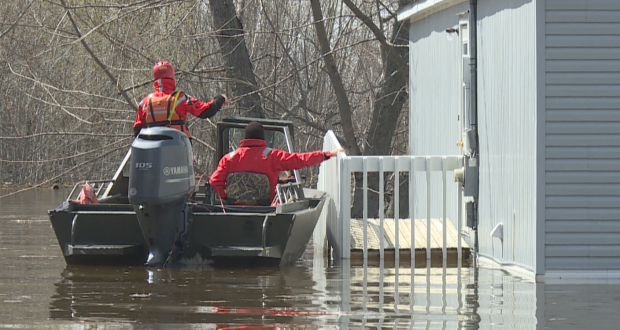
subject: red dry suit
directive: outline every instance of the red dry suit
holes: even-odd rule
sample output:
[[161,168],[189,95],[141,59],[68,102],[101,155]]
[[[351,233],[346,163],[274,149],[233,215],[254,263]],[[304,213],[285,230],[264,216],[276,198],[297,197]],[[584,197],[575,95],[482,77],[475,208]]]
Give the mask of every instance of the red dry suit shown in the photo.
[[259,139],[245,139],[240,142],[241,147],[236,150],[225,155],[220,161],[217,169],[210,178],[210,185],[222,199],[226,199],[226,181],[228,173],[244,172],[248,172],[264,174],[268,176],[271,192],[271,199],[273,200],[275,196],[275,191],[280,171],[294,170],[317,165],[331,157],[331,152],[318,151],[303,153],[291,153],[276,149],[266,149],[266,141]]
[[134,134],[137,135],[142,128],[157,126],[166,126],[178,129],[186,133],[189,138],[191,138],[187,125],[187,114],[190,113],[195,116],[202,118],[208,118],[214,116],[220,109],[224,103],[224,98],[219,96],[206,103],[188,95],[183,92],[174,92],[175,86],[175,80],[170,78],[156,79],[154,84],[155,92],[147,96],[139,103],[137,115],[134,125]]

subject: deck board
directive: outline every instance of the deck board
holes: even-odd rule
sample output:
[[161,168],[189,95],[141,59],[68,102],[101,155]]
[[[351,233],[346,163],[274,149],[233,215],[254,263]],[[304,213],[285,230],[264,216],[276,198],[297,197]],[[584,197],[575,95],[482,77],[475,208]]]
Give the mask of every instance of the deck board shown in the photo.
[[[425,260],[427,245],[427,219],[416,219],[414,224],[415,232],[414,242],[411,242],[411,219],[399,219],[399,232],[397,233],[394,219],[388,218],[384,220],[384,251],[385,255],[393,256],[395,251],[396,236],[398,233],[400,258],[409,258],[411,255],[412,243],[416,252],[416,262]],[[363,254],[364,245],[363,234],[364,223],[363,219],[351,219],[351,249],[352,259],[356,259],[358,256]],[[368,237],[368,253],[369,259],[374,258],[378,258],[380,247],[379,237],[381,232],[380,219],[367,219]],[[431,219],[430,227],[431,229],[431,251],[432,259],[442,258],[443,228],[443,219]],[[455,260],[458,243],[458,231],[449,219],[447,219],[446,228],[446,247],[448,251],[448,259]],[[464,260],[469,256],[469,247],[465,241],[461,240]]]

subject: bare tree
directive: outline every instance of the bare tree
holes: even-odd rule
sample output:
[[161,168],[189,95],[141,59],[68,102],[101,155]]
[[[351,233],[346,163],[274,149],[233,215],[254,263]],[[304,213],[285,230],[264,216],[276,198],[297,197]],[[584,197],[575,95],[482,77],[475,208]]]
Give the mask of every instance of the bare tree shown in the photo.
[[[20,22],[6,32],[0,43],[3,76],[0,82],[2,96],[7,101],[2,104],[1,116],[11,125],[0,124],[0,150],[1,182],[20,184],[37,184],[50,177],[59,182],[71,182],[78,179],[110,177],[127,148],[137,102],[152,90],[151,68],[157,60],[167,60],[174,63],[178,70],[178,86],[199,97],[211,97],[221,88],[218,77],[223,75],[223,68],[203,66],[205,59],[216,58],[217,49],[210,35],[203,33],[210,30],[210,25],[200,25],[209,15],[199,1],[143,1],[127,3],[123,1],[89,5],[82,2],[61,0],[56,2],[41,2],[31,3],[11,2],[3,13],[4,22]],[[204,171],[210,170],[213,140],[211,132],[211,123],[191,122],[195,138],[205,143],[195,143],[197,160]],[[77,163],[102,157],[98,161],[74,168]],[[55,177],[68,168],[74,169],[61,177]]]
[[[407,99],[408,68],[405,61],[408,53],[405,46],[408,39],[408,28],[399,22],[392,22],[391,40],[386,37],[386,32],[373,22],[372,18],[365,14],[350,0],[342,0],[354,14],[372,33],[378,41],[380,46],[381,61],[383,65],[383,78],[380,84],[374,101],[371,122],[365,137],[365,147],[362,154],[371,155],[388,154],[402,109]],[[352,127],[351,112],[346,91],[331,52],[330,42],[324,27],[321,6],[319,0],[311,0],[312,9],[315,21],[315,25],[325,64],[325,69],[329,75],[339,104],[340,114],[349,152],[353,154],[361,154]],[[361,217],[364,203],[362,194],[363,176],[358,172],[355,176],[355,196],[352,211],[352,217]],[[378,179],[375,173],[368,176],[368,186],[371,193],[367,202],[369,214],[376,214],[378,210]],[[377,1],[379,7],[385,8],[394,21],[395,15],[389,11],[387,6]],[[380,14],[385,10],[378,10],[377,15],[379,23],[384,25]],[[409,0],[401,0],[397,5],[401,7],[409,3]]]
[[[350,0],[342,0],[361,21],[374,33],[382,48],[383,79],[374,104],[370,128],[365,136],[368,146],[364,154],[369,155],[379,155],[389,153],[403,107],[408,99],[407,85],[409,76],[406,61],[408,57],[408,50],[406,46],[409,36],[408,26],[402,22],[395,21],[395,13],[388,12],[393,20],[391,24],[392,30],[389,42],[383,31]],[[378,194],[373,192],[378,191],[378,179],[376,174],[370,174],[368,180],[368,187],[371,192],[367,204],[369,208],[369,214],[375,214],[379,207]],[[359,174],[356,176],[355,195],[352,211],[352,217],[362,217],[364,200],[362,192],[363,180]],[[411,0],[400,0],[397,8],[402,8],[411,2]],[[408,196],[408,189],[403,189],[403,199],[406,200]],[[399,181],[406,182],[406,176]],[[387,208],[393,211],[393,204]],[[399,213],[404,216],[405,212]]]
[[[0,181],[18,184],[69,183],[82,179],[108,178],[112,174],[131,141],[136,104],[152,90],[152,66],[161,59],[173,63],[177,72],[177,88],[201,99],[209,99],[221,91],[229,92],[237,115],[290,119],[296,124],[295,145],[301,151],[320,148],[325,131],[333,130],[351,154],[386,154],[406,151],[406,121],[395,119],[406,114],[406,71],[401,60],[407,58],[403,40],[407,30],[394,20],[394,13],[405,1],[321,1],[306,1],[174,0],[85,2],[76,0],[10,1],[1,9],[0,74]],[[216,142],[213,127],[214,120],[190,120],[190,128],[195,139],[194,150],[199,170],[207,176],[217,163],[213,151]],[[304,169],[311,185],[316,181],[317,168]],[[230,109],[219,117],[233,114]]]
[[209,4],[212,12],[214,25],[217,30],[217,39],[223,54],[226,65],[226,72],[231,84],[231,92],[237,97],[242,98],[235,103],[240,113],[252,117],[265,117],[261,104],[260,96],[257,92],[258,86],[255,77],[253,68],[246,45],[243,26],[241,20],[237,15],[235,6],[233,0],[210,0]]
[[330,78],[339,106],[339,110],[343,129],[346,141],[346,147],[349,152],[354,155],[360,155],[361,151],[357,144],[357,140],[353,129],[351,109],[344,85],[332,54],[331,46],[324,26],[322,9],[319,0],[310,0],[315,23],[314,21],[319,43],[325,64],[325,68]]

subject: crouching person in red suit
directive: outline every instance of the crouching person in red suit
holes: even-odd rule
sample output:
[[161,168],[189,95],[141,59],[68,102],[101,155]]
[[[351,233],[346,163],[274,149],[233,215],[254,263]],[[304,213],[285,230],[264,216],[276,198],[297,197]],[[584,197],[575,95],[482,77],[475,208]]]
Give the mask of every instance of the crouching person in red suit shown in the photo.
[[[344,150],[343,148],[338,148],[331,151],[324,152],[319,150],[305,153],[291,153],[276,149],[267,148],[265,139],[263,126],[257,122],[251,122],[246,126],[244,139],[240,142],[240,148],[224,156],[219,162],[217,169],[210,178],[210,185],[219,196],[222,201],[228,202],[227,185],[227,180],[231,174],[238,173],[250,173],[263,174],[268,180],[268,184],[270,197],[273,202],[276,193],[275,190],[280,172],[294,170],[317,165]],[[263,203],[256,203],[260,205]]]

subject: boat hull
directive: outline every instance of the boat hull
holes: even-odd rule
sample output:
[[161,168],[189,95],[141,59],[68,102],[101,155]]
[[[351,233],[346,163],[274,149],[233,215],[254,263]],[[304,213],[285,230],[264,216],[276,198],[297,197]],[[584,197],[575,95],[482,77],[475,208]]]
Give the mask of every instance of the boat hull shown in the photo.
[[[313,232],[325,201],[325,193],[310,189],[305,189],[308,199],[276,207],[228,207],[224,210],[218,206],[198,204],[191,204],[192,218],[192,226],[187,247],[181,252],[180,262],[206,262],[216,264],[263,261],[269,264],[289,265],[300,259],[304,252]],[[48,212],[62,252],[67,264],[96,263],[131,264],[144,264],[150,254],[136,214],[131,204],[68,204]]]
[[88,263],[103,264],[107,263],[118,264],[143,264],[148,256],[148,248],[144,240],[139,223],[131,205],[127,204],[70,204],[48,212],[51,223],[56,235],[62,252],[67,264],[79,264]]

